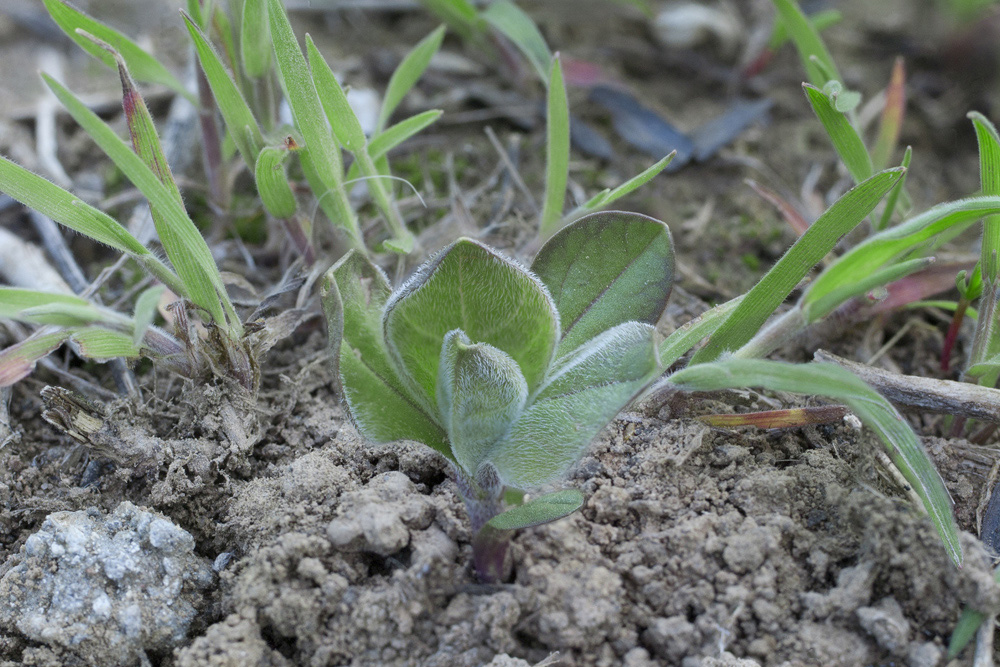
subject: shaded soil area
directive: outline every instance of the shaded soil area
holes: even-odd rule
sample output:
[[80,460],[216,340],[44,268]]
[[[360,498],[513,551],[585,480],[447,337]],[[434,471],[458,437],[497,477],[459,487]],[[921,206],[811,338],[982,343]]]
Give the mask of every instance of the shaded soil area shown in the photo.
[[[66,383],[46,370],[16,386],[9,408],[20,437],[0,447],[0,578],[24,562],[26,541],[52,513],[92,508],[109,515],[124,500],[160,513],[193,536],[195,553],[215,572],[186,639],[174,648],[136,658],[158,667],[343,665],[364,666],[650,666],[970,665],[971,650],[948,662],[944,647],[963,608],[1000,611],[1000,591],[976,532],[976,511],[998,451],[950,436],[941,418],[910,416],[954,496],[966,554],[963,569],[952,566],[932,526],[877,460],[880,443],[851,422],[783,431],[719,431],[695,419],[700,414],[802,406],[808,398],[741,392],[635,405],[607,428],[565,483],[587,494],[582,511],[562,521],[518,533],[512,549],[513,575],[509,583],[483,587],[472,577],[466,512],[444,460],[416,442],[374,446],[360,438],[341,407],[327,363],[325,332],[318,312],[266,358],[260,399],[249,405],[224,386],[192,384],[140,367],[143,400],[93,398],[76,407],[107,426],[106,450],[82,445],[43,420],[42,386]],[[587,0],[576,19],[563,2],[526,4],[553,45],[605,68],[685,130],[724,110],[733,93],[773,99],[769,122],[750,128],[710,160],[659,178],[621,206],[665,219],[677,240],[680,282],[661,327],[665,334],[704,310],[749,288],[796,236],[741,180],[753,177],[817,213],[848,183],[799,90],[800,66],[789,49],[751,83],[733,80],[737,58],[712,39],[692,50],[668,50],[656,41],[646,18],[615,3]],[[459,116],[403,152],[395,163],[426,197],[429,209],[413,221],[429,251],[466,233],[518,254],[533,242],[533,211],[482,132],[486,117],[537,196],[543,183],[544,129],[529,113],[517,123],[486,94],[448,96],[476,81],[535,104],[538,90],[517,86],[470,57],[479,74],[441,65],[408,103],[414,109],[439,106]],[[990,112],[991,93],[948,71],[946,25],[921,22],[922,3],[893,2],[891,12],[844,1],[845,21],[828,35],[848,84],[871,96],[884,87],[894,55],[903,51],[911,62],[909,110],[901,143],[915,146],[909,189],[916,209],[975,192],[979,180],[974,136],[963,115],[972,104]],[[783,358],[802,362],[821,344],[849,358],[868,360],[889,340],[878,364],[909,373],[936,376],[945,326],[940,316],[922,311],[884,317],[798,342]],[[297,16],[358,80],[380,87],[401,52],[434,26],[426,16],[405,13]],[[98,664],[68,636],[41,643],[0,625],[0,667]],[[647,167],[650,159],[616,143],[610,162],[574,155],[573,186],[587,196]],[[31,143],[30,109],[7,108],[0,148],[6,153]],[[59,126],[61,156],[85,175],[95,169],[76,127]],[[250,278],[262,292],[280,279],[282,267],[273,249],[251,250],[262,269]],[[614,139],[606,116],[579,91],[570,91],[574,111]],[[216,238],[226,269],[249,272],[236,245]],[[71,361],[72,369],[104,387],[112,387],[105,368]],[[737,11],[751,28],[768,3],[751,2]],[[967,261],[976,241],[959,238],[950,253]],[[24,37],[5,27],[12,52],[21,53]],[[5,212],[5,225],[26,229],[18,213]],[[445,51],[469,55],[457,41]]]

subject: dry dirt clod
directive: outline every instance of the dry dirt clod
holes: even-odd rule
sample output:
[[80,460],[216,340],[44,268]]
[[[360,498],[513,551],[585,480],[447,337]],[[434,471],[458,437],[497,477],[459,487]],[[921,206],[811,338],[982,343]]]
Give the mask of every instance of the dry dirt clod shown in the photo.
[[0,626],[47,646],[63,650],[84,664],[102,667],[130,666],[141,660],[147,651],[165,651],[182,643],[202,601],[202,592],[214,583],[209,563],[193,553],[194,541],[191,535],[160,514],[142,510],[125,500],[107,517],[95,509],[73,512],[56,512],[47,518],[38,532],[29,537],[10,570],[0,580]]

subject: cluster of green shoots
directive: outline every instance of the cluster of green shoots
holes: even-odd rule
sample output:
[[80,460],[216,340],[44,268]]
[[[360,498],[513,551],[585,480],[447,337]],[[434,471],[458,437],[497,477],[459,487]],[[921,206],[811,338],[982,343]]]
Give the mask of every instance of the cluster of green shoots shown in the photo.
[[[327,272],[322,294],[336,376],[351,415],[361,433],[374,441],[416,440],[447,458],[471,517],[475,571],[484,582],[501,580],[511,531],[560,518],[581,507],[584,497],[573,489],[533,495],[562,478],[600,431],[632,400],[664,385],[689,392],[749,387],[829,397],[845,404],[880,438],[895,465],[920,497],[956,565],[963,557],[948,494],[918,438],[890,403],[849,371],[827,363],[790,364],[764,359],[787,341],[828,316],[927,266],[930,250],[985,217],[981,278],[963,284],[981,286],[980,317],[969,373],[992,384],[1000,372],[1000,333],[994,329],[1000,232],[1000,138],[986,118],[974,116],[983,162],[983,196],[942,204],[906,219],[905,166],[887,169],[902,117],[901,82],[890,93],[878,139],[870,152],[856,126],[858,94],[846,89],[817,31],[792,0],[774,0],[784,32],[799,48],[810,80],[805,93],[856,185],[813,222],[768,273],[745,295],[713,308],[662,339],[654,328],[665,308],[673,279],[673,246],[665,224],[633,213],[595,213],[654,177],[669,163],[670,155],[615,190],[606,191],[568,212],[564,211],[569,169],[569,114],[561,65],[529,18],[510,1],[494,2],[481,13],[463,0],[427,2],[468,38],[496,29],[520,49],[547,89],[547,150],[545,200],[537,224],[544,243],[528,269],[474,240],[460,239],[432,257],[395,290],[372,256],[419,252],[414,235],[404,224],[389,177],[388,151],[439,117],[431,110],[390,126],[391,116],[440,46],[445,32],[438,28],[413,49],[391,78],[374,135],[366,136],[333,72],[308,36],[304,56],[280,0],[230,2],[231,15],[190,0],[185,18],[204,76],[199,97],[206,115],[207,166],[217,205],[229,204],[234,175],[244,168],[252,174],[263,207],[288,230],[305,263],[318,262],[312,220],[302,212],[288,174],[304,178],[324,214],[353,248]],[[148,200],[167,263],[114,219],[8,160],[0,158],[0,190],[51,218],[129,256],[160,284],[143,292],[129,317],[80,297],[0,288],[0,315],[43,326],[33,336],[0,353],[0,380],[7,385],[27,374],[36,360],[69,339],[83,356],[99,359],[146,356],[190,376],[205,367],[251,391],[257,388],[259,355],[271,342],[260,323],[241,321],[207,245],[188,215],[134,78],[173,86],[181,95],[191,95],[155,60],[123,36],[58,0],[44,0],[52,16],[81,46],[120,72],[131,147],[62,85],[46,76],[46,82],[69,112]],[[374,245],[365,240],[345,186],[362,177],[386,227]],[[847,233],[870,218],[869,238],[825,264],[779,317],[774,314]],[[165,288],[179,298],[173,334],[152,324]],[[272,113],[279,89],[291,108],[294,125],[279,126]],[[204,341],[187,322],[190,311],[208,327]],[[225,135],[212,129],[214,106],[224,123]]]

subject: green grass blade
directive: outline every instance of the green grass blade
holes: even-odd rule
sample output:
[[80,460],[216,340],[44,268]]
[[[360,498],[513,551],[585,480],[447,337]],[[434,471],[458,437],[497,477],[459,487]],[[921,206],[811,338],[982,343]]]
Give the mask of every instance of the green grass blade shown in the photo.
[[816,87],[807,84],[803,86],[809,101],[831,140],[838,154],[856,183],[859,183],[873,175],[873,166],[868,151],[859,135],[844,113],[836,109],[827,95]]
[[378,169],[367,151],[367,140],[360,124],[344,92],[331,69],[307,34],[307,53],[315,84],[330,125],[341,144],[354,154],[361,173],[368,178],[366,183],[374,201],[385,218],[394,238],[385,244],[387,249],[407,254],[413,250],[416,239],[406,228],[397,206]]
[[675,150],[668,155],[645,170],[614,189],[608,189],[596,195],[579,208],[574,214],[581,214],[590,212],[610,205],[619,199],[628,195],[651,180],[666,168],[677,154]]
[[659,346],[660,363],[664,368],[668,368],[707,336],[711,336],[739,304],[743,298],[742,296],[716,306],[678,328],[665,338]]
[[559,55],[552,59],[551,68],[548,78],[547,134],[546,151],[546,176],[545,197],[540,219],[540,235],[547,238],[556,231],[563,216],[563,210],[567,185],[570,153],[570,121],[567,95]]
[[152,324],[157,313],[157,307],[164,290],[163,286],[154,286],[143,291],[138,298],[134,309],[132,342],[135,347],[139,347],[147,331]]
[[270,69],[272,50],[266,47],[270,42],[270,31],[268,23],[266,0],[244,0],[241,23],[240,52],[244,72],[250,77],[259,78],[267,75]]
[[67,330],[58,332],[37,332],[23,341],[0,351],[0,387],[7,387],[28,376],[33,372],[36,362],[60,347],[71,334]]
[[28,308],[21,311],[15,319],[42,325],[54,325],[67,327],[84,326],[95,324],[119,324],[114,318],[110,318],[94,305],[89,303],[79,304],[54,301],[49,303]]
[[[119,168],[145,196],[154,212],[154,220],[161,243],[183,283],[188,296],[195,304],[209,312],[219,325],[239,331],[242,326],[236,317],[227,322],[225,312],[232,308],[210,250],[185,210],[178,194],[162,182],[156,173],[106,124],[92,112],[67,89],[50,77],[42,75],[51,90],[69,112]],[[162,165],[166,163],[158,149]],[[228,306],[224,312],[223,303]]]
[[905,420],[888,401],[847,370],[831,364],[812,363],[796,365],[776,361],[735,359],[690,367],[671,376],[668,380],[682,389],[692,391],[712,391],[729,388],[760,387],[775,391],[824,396],[846,403],[861,420],[879,436],[895,464],[920,497],[953,562],[960,567],[963,559],[958,529],[952,513],[950,497],[934,465],[918,439]]
[[250,108],[231,75],[227,71],[215,49],[201,30],[185,13],[183,16],[195,48],[200,64],[211,89],[217,105],[232,139],[248,167],[253,169],[259,152],[265,145],[260,128]]
[[800,301],[806,307],[823,298],[832,291],[860,276],[870,275],[885,264],[929,243],[942,232],[967,227],[986,215],[1000,213],[1000,197],[977,197],[940,204],[917,216],[876,234],[849,251],[824,270],[810,285]]
[[895,169],[878,173],[850,190],[829,208],[791,247],[765,276],[755,285],[702,349],[695,354],[692,363],[702,363],[714,360],[724,352],[736,350],[748,342],[808,272],[831,251],[839,239],[859,224],[902,176],[903,170]]
[[70,304],[82,307],[92,305],[90,301],[74,295],[11,287],[0,287],[0,318],[9,319],[18,319],[18,315],[26,309],[52,303]]
[[255,177],[259,194],[268,212],[275,217],[281,219],[289,218],[294,214],[298,207],[296,198],[288,182],[284,164],[289,154],[288,150],[282,147],[266,147],[259,153],[255,169]]
[[[840,22],[843,17],[842,13],[833,9],[822,10],[806,17],[817,33],[818,33]],[[771,36],[768,42],[768,49],[775,51],[782,46],[789,40],[788,30],[778,14],[777,14],[774,28]]]
[[118,358],[136,358],[142,355],[141,347],[133,343],[132,334],[96,327],[87,327],[73,330],[71,339],[76,343],[81,356],[98,361],[105,361]]
[[113,69],[117,67],[114,57],[102,48],[88,39],[77,33],[78,29],[94,35],[110,45],[121,54],[136,78],[141,81],[164,85],[186,97],[196,105],[198,101],[159,61],[122,34],[82,12],[62,0],[43,0],[46,8],[53,19],[67,35],[89,54]]
[[449,27],[465,39],[471,39],[478,36],[482,29],[482,22],[476,9],[468,0],[420,0],[425,7],[440,18]]
[[[890,225],[892,217],[898,207],[903,208],[904,204],[900,201],[905,191],[906,173],[893,188],[886,199],[885,208],[875,230],[877,232],[885,229]],[[908,146],[904,153],[901,165],[904,169],[908,169],[911,162],[912,154],[912,148]]]
[[72,194],[43,178],[0,156],[0,190],[26,206],[35,210],[65,226],[128,255],[178,295],[187,297],[187,291],[178,276],[174,273],[114,219],[80,200]]
[[350,204],[343,180],[343,162],[339,147],[334,140],[308,66],[296,38],[281,0],[269,0],[268,13],[273,44],[280,77],[296,126],[301,133],[307,150],[307,155],[300,154],[300,159],[309,161],[314,178],[319,180],[323,187],[318,189],[314,186],[314,193],[324,201],[329,199],[329,209],[324,208],[333,223],[344,228],[352,244],[361,251],[365,248],[356,214]]
[[533,20],[513,3],[508,0],[500,0],[491,4],[481,15],[489,24],[509,39],[520,49],[543,82],[548,83],[549,65],[552,55],[542,35]]
[[372,138],[368,145],[368,153],[372,160],[377,160],[397,146],[435,122],[442,114],[442,110],[429,110],[415,115],[389,127]]
[[[955,659],[972,640],[980,626],[986,618],[986,614],[967,606],[963,610],[959,619],[954,628],[948,644],[947,658],[949,661]],[[1000,583],[1000,566],[993,571],[994,582]]]
[[[815,27],[803,14],[795,0],[772,0],[784,26],[796,46],[810,82],[817,87],[822,87],[829,80],[823,71],[832,73],[832,78],[842,81],[832,57]],[[814,56],[819,63],[813,61]]]
[[[1000,195],[1000,138],[994,125],[984,116],[977,112],[967,114],[974,124],[979,148],[982,194],[989,196]],[[988,283],[995,283],[999,274],[1000,252],[1000,215],[989,215],[984,220],[984,226],[981,256],[983,271],[983,279]]]
[[445,32],[444,26],[440,26],[422,40],[405,56],[403,60],[393,73],[388,84],[383,104],[378,119],[376,127],[376,135],[381,133],[386,127],[389,120],[403,98],[413,87],[423,74],[429,64],[431,59],[440,48]]
[[901,262],[890,265],[867,275],[858,276],[859,280],[842,285],[826,294],[823,298],[810,302],[808,307],[803,309],[803,319],[806,324],[810,324],[823,318],[851,298],[858,297],[876,288],[884,286],[894,281],[926,268],[933,263],[933,258],[925,257]]

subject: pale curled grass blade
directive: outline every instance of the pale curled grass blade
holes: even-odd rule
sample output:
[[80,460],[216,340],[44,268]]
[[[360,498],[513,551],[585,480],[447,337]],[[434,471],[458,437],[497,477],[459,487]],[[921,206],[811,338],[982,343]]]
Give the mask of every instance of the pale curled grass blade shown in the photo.
[[329,199],[329,204],[323,207],[332,223],[345,229],[353,246],[364,252],[365,248],[356,214],[351,205],[344,185],[343,162],[339,147],[333,138],[314,82],[281,0],[269,0],[268,15],[273,45],[280,79],[297,128],[301,133],[306,148],[299,156],[315,194],[322,201]]
[[961,568],[963,557],[958,528],[951,510],[951,499],[936,469],[916,435],[902,417],[890,403],[849,371],[832,364],[790,364],[776,361],[733,359],[690,367],[670,376],[669,382],[686,391],[713,391],[730,388],[761,387],[770,390],[828,397],[844,403],[880,438],[896,466],[920,497],[927,512],[935,526],[952,561]]
[[823,214],[810,227],[747,294],[729,317],[712,336],[707,344],[695,354],[692,364],[712,361],[724,352],[736,350],[749,341],[807,273],[831,251],[841,237],[859,224],[868,215],[902,175],[903,170],[898,168],[879,173],[848,191]]
[[138,298],[134,309],[132,342],[135,347],[140,346],[147,331],[153,324],[157,311],[157,306],[165,289],[162,285],[151,287],[143,291]]
[[234,80],[226,69],[214,48],[201,30],[187,14],[182,14],[194,45],[199,62],[211,89],[214,98],[231,137],[248,167],[253,169],[259,152],[265,144],[258,124],[246,101]]
[[177,275],[136,239],[119,223],[103,212],[88,205],[66,190],[0,156],[0,190],[26,206],[35,210],[63,225],[127,255],[178,295],[187,296],[187,290]]
[[198,100],[158,61],[124,35],[78,10],[62,0],[43,0],[46,8],[53,19],[67,35],[89,54],[113,69],[117,68],[114,56],[76,31],[81,30],[93,35],[112,46],[122,56],[137,79],[141,81],[164,85],[184,96],[197,106]]
[[548,78],[545,198],[540,218],[540,236],[547,237],[557,231],[558,224],[562,219],[568,178],[570,151],[570,121],[567,95],[559,56],[557,54],[552,60]]
[[860,183],[871,176],[874,170],[871,158],[861,138],[845,114],[835,108],[827,95],[816,87],[806,84],[803,88],[817,116],[823,125],[838,154],[856,183]]
[[385,129],[392,115],[405,95],[410,91],[423,74],[428,66],[430,61],[440,48],[445,32],[444,26],[440,26],[420,41],[404,58],[391,76],[387,88],[376,126],[375,135],[381,134]]
[[[66,109],[117,166],[146,197],[153,211],[158,235],[166,253],[184,284],[183,292],[198,306],[210,313],[218,325],[240,332],[243,326],[233,312],[228,322],[226,316],[233,310],[210,250],[188,215],[176,190],[165,185],[144,160],[108,126],[67,89],[50,77],[43,75],[44,80]],[[166,163],[157,139],[157,149],[163,164]]]

